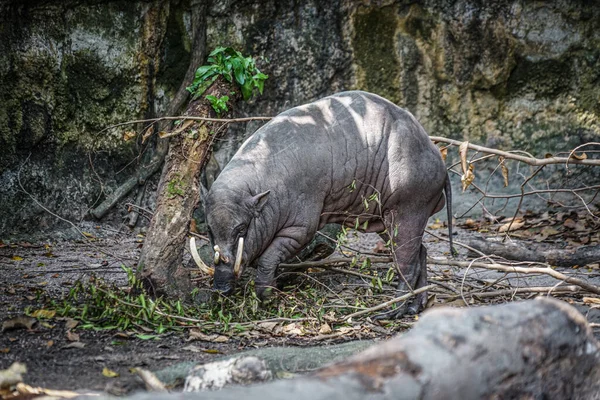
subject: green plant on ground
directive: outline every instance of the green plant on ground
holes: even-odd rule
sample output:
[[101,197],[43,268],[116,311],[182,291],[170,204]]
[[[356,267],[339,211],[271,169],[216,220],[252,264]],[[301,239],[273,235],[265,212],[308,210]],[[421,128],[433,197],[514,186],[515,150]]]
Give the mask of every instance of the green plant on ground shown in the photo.
[[252,95],[256,89],[262,95],[264,87],[264,82],[268,77],[257,68],[255,59],[251,56],[247,57],[243,56],[240,52],[230,47],[216,47],[209,55],[208,60],[208,64],[200,67],[196,70],[195,76],[192,84],[186,89],[193,95],[193,99],[200,97],[206,90],[219,76],[223,76],[226,81],[231,83],[236,82],[239,86],[244,100],[248,100]]
[[207,95],[206,98],[210,103],[213,109],[216,113],[218,115],[219,115],[223,112],[227,112],[228,110],[227,102],[229,101],[229,96],[223,96],[219,98],[215,96],[211,95]]

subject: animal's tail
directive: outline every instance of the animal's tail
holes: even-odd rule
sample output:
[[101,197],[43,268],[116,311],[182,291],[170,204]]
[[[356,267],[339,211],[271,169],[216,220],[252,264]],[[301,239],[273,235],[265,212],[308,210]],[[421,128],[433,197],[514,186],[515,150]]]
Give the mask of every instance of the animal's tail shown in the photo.
[[444,189],[446,200],[446,204],[448,223],[448,229],[450,249],[451,256],[454,257],[458,255],[458,253],[453,246],[453,242],[452,219],[453,219],[452,212],[452,192],[450,180],[449,176],[447,173]]

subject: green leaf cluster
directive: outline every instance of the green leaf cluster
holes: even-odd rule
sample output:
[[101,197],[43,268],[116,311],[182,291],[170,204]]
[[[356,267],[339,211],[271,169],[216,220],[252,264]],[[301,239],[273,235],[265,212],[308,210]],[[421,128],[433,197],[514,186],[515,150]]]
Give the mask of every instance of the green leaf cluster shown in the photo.
[[245,57],[238,51],[230,47],[216,47],[209,55],[208,60],[208,64],[200,67],[196,70],[195,76],[192,85],[186,88],[196,99],[221,75],[226,81],[231,83],[235,81],[239,86],[244,100],[248,100],[252,95],[256,88],[261,95],[263,93],[264,83],[268,76],[260,72],[253,57]]
[[227,112],[228,108],[227,103],[229,99],[229,96],[223,96],[219,98],[215,96],[211,95],[207,95],[206,98],[210,103],[217,115],[219,115],[223,112]]

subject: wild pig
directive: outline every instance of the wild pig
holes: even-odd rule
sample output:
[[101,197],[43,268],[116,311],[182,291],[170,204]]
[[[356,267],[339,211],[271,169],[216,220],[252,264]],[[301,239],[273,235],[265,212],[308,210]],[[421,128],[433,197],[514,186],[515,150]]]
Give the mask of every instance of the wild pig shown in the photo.
[[[349,91],[340,93],[289,110],[277,116],[247,139],[214,182],[204,199],[205,210],[211,238],[215,247],[214,286],[218,290],[228,294],[244,268],[253,264],[258,268],[255,281],[257,294],[262,298],[275,283],[275,273],[278,265],[298,253],[326,223],[337,223],[359,228],[363,231],[380,233],[386,242],[389,238],[399,276],[399,293],[425,286],[427,281],[426,250],[422,243],[422,237],[429,217],[443,208],[447,198],[448,219],[451,223],[451,187],[440,152],[411,113],[377,95],[360,91]],[[415,313],[423,309],[427,294],[421,292],[410,304],[409,311]],[[406,312],[406,306],[390,312],[388,316],[397,317]]]

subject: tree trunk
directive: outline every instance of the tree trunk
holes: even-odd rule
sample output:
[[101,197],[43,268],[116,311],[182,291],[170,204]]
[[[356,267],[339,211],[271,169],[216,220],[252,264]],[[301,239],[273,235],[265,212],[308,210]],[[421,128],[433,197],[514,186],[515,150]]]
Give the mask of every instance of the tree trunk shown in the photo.
[[[199,121],[183,121],[179,133],[170,138],[169,147],[157,193],[157,204],[141,253],[138,268],[141,273],[141,279],[152,294],[159,296],[164,295],[171,298],[188,299],[192,289],[189,272],[182,264],[182,258],[185,242],[193,212],[199,202],[200,195],[199,186],[200,173],[210,157],[211,146],[216,137],[225,131],[223,123]],[[190,104],[185,115],[203,117],[215,117],[210,104],[204,99],[204,95],[213,95],[218,98],[230,94],[233,87],[219,78],[199,99]]]

